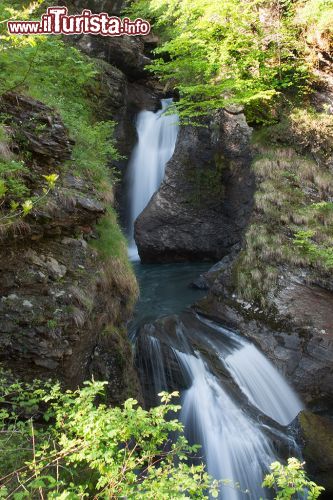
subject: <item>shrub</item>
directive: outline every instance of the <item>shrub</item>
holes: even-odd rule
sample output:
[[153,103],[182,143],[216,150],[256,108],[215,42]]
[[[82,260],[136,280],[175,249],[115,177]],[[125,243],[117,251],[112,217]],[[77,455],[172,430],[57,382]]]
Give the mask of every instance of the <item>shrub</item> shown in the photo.
[[316,500],[320,495],[324,488],[309,480],[304,469],[304,464],[294,458],[289,458],[287,466],[277,462],[272,463],[270,467],[271,473],[266,476],[263,483],[263,487],[274,488],[276,489],[277,493],[275,497],[276,500],[290,500],[298,497],[299,493],[302,498],[306,498],[309,500]]
[[[146,411],[133,399],[128,399],[122,407],[109,407],[104,404],[104,388],[106,382],[87,381],[82,389],[62,391],[57,383],[36,381],[25,383],[14,380],[10,373],[1,371],[0,378],[0,498],[13,498],[17,500],[25,498],[73,499],[86,498],[116,499],[121,498],[142,499],[181,499],[192,498],[205,499],[218,497],[220,486],[224,484],[239,489],[239,485],[234,485],[228,480],[212,480],[205,471],[203,465],[190,465],[189,460],[199,447],[189,445],[183,434],[183,425],[174,417],[181,407],[172,403],[172,399],[179,394],[160,393],[161,405]],[[295,492],[308,493],[307,499],[315,500],[323,489],[308,479],[302,465],[295,459],[289,459],[287,467],[277,462],[271,465],[272,473],[265,477],[263,486],[277,490],[277,499],[290,499]]]
[[[148,411],[140,407],[135,400],[129,398],[121,408],[109,408],[103,403],[105,382],[87,382],[81,390],[62,392],[58,384],[35,382],[29,385],[15,381],[10,383],[2,376],[0,382],[0,440],[2,452],[0,461],[1,481],[0,497],[27,498],[138,498],[207,498],[211,482],[202,465],[194,466],[188,464],[188,456],[197,451],[198,447],[190,447],[183,434],[183,425],[172,416],[180,407],[171,403],[171,399],[178,394],[161,394],[161,405]],[[212,492],[216,496],[216,483],[212,483]],[[174,436],[171,442],[170,435]]]

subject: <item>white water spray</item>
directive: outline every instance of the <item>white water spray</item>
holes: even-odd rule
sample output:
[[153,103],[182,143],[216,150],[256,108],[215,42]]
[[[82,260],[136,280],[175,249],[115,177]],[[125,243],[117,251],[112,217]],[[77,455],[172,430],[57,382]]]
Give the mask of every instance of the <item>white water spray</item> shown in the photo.
[[202,318],[198,318],[202,322],[225,336],[231,337],[238,343],[239,347],[226,355],[220,351],[216,352],[243,393],[254,406],[280,424],[285,426],[291,423],[298,414],[304,407],[301,401],[295,392],[284,378],[274,366],[255,346],[236,334],[224,328],[209,320]]
[[268,439],[260,429],[231,399],[214,376],[209,372],[201,358],[186,354],[177,352],[180,362],[192,380],[192,386],[184,393],[181,414],[181,419],[185,425],[185,429],[190,429],[193,433],[194,442],[201,442],[208,471],[214,477],[219,479],[223,478],[231,482],[222,487],[220,498],[224,500],[237,500],[244,499],[257,500],[264,497],[264,492],[261,486],[264,473],[268,471],[270,464],[276,459]]
[[251,403],[261,410],[265,414],[284,426],[290,424],[293,420],[304,407],[295,393],[283,377],[262,353],[253,345],[246,343],[243,347],[227,357],[225,360],[226,365],[235,381]]
[[[185,431],[190,441],[202,444],[202,457],[206,463],[208,472],[217,479],[228,479],[231,484],[223,486],[219,496],[220,500],[254,500],[270,497],[268,493],[262,490],[261,485],[264,476],[269,470],[270,464],[278,458],[270,436],[277,435],[297,453],[294,441],[288,432],[277,429],[272,425],[255,420],[248,405],[240,402],[229,393],[231,385],[219,377],[219,370],[215,364],[210,365],[210,357],[205,354],[215,352],[221,363],[228,370],[236,385],[252,405],[276,422],[285,426],[292,421],[303,407],[299,398],[277,370],[256,347],[236,333],[198,316],[199,321],[212,329],[216,333],[209,335],[206,330],[201,331],[199,322],[200,345],[204,348],[201,353],[193,352],[186,328],[176,331],[177,342],[181,342],[181,348],[174,347],[172,339],[169,346],[181,368],[188,388],[182,392],[182,409],[180,417],[185,426]],[[168,376],[175,367],[173,357],[162,350],[160,340],[148,334],[146,340],[146,348],[142,350],[143,359],[149,366],[149,386],[154,395],[161,390],[168,390]],[[169,339],[164,339],[167,346]]]
[[130,202],[129,217],[129,256],[131,260],[139,260],[138,253],[134,238],[134,222],[147,205],[153,195],[158,189],[163,179],[166,165],[169,160],[172,156],[175,148],[178,131],[178,116],[175,114],[166,114],[167,109],[172,105],[172,99],[164,99],[161,101],[162,109],[155,113],[148,111],[143,111],[138,114],[136,127],[138,136],[138,142],[133,151],[129,164],[129,198]]

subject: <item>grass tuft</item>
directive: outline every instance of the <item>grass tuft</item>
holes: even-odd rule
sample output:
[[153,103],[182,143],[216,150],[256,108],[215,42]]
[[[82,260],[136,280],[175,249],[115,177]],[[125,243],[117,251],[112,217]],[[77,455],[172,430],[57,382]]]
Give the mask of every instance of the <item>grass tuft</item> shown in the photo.
[[[244,249],[240,255],[235,268],[235,277],[237,292],[245,300],[257,302],[264,306],[269,304],[269,295],[277,289],[280,266],[287,265],[310,268],[317,275],[327,276],[333,269],[332,243],[333,239],[333,175],[326,163],[326,157],[323,151],[328,151],[324,144],[323,150],[312,144],[310,148],[315,148],[318,156],[314,159],[304,156],[289,146],[265,146],[262,135],[258,147],[259,153],[253,164],[253,168],[257,181],[257,190],[255,196],[255,208],[252,222],[245,236]],[[305,130],[310,122],[298,124],[299,130],[304,132],[301,148],[307,147],[313,130],[306,135]],[[324,134],[322,141],[326,144],[328,134]],[[301,120],[307,115],[299,114]],[[321,141],[318,134],[315,141]],[[270,132],[276,128],[272,125]]]

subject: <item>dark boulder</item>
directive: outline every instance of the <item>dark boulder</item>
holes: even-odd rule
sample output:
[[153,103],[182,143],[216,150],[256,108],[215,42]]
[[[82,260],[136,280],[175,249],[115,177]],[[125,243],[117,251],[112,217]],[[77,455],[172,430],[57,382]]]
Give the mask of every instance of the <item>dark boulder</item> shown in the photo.
[[99,58],[111,64],[119,69],[126,74],[130,81],[134,81],[140,78],[147,76],[146,67],[151,61],[144,53],[144,39],[141,37],[128,36],[108,37],[89,35],[82,35],[76,41],[78,48],[91,57]]
[[197,260],[218,260],[231,251],[232,247],[240,241],[251,213],[254,184],[253,177],[250,170],[251,156],[250,140],[251,132],[242,113],[234,114],[222,110],[208,123],[201,127],[191,126],[181,127],[174,155],[167,165],[163,183],[146,208],[136,221],[135,236],[142,262],[167,262]]

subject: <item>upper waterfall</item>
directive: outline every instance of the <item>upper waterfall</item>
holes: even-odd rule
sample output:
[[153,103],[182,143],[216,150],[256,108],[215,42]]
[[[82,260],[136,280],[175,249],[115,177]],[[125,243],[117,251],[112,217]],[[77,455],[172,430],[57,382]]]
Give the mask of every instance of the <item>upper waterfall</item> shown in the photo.
[[172,156],[175,148],[178,132],[178,117],[176,113],[170,114],[165,112],[173,105],[173,99],[163,99],[161,102],[162,108],[155,113],[150,111],[143,111],[138,114],[136,125],[138,140],[130,159],[128,170],[129,219],[128,229],[129,243],[129,256],[133,261],[138,259],[138,253],[134,238],[134,222],[147,205],[152,196],[158,189],[163,179],[166,165],[169,160]]

